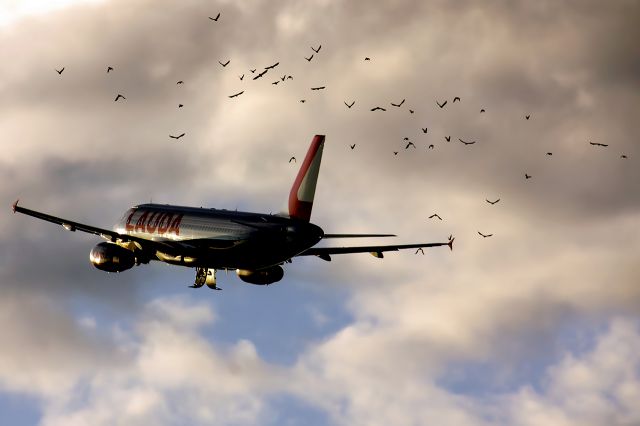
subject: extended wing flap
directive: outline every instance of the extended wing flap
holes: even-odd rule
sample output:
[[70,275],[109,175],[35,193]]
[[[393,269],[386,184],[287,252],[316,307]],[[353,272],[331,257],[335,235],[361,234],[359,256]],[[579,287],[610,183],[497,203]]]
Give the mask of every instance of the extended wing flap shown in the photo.
[[449,246],[452,250],[453,242],[452,238],[448,243],[422,243],[398,245],[358,246],[360,247],[322,247],[318,248],[314,247],[306,250],[297,256],[310,256],[314,255],[323,258],[328,257],[334,254],[366,253],[370,253],[376,257],[382,258],[383,257],[382,253],[388,251],[396,251],[404,249],[423,248],[443,246]]

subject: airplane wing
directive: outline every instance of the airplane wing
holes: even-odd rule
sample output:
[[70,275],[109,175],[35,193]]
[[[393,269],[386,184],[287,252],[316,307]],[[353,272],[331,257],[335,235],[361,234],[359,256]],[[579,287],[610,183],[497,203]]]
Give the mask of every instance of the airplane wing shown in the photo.
[[134,242],[140,249],[163,248],[164,250],[173,248],[173,244],[167,243],[160,241],[153,241],[133,236],[118,233],[114,231],[100,228],[68,220],[19,206],[18,207],[18,199],[12,206],[14,213],[20,213],[53,223],[61,225],[67,230],[73,232],[80,231],[96,235],[112,242],[120,241],[125,242],[129,241]]
[[324,260],[331,260],[330,255],[335,254],[364,253],[371,253],[374,257],[383,258],[383,252],[390,251],[396,251],[404,249],[422,248],[444,246],[448,246],[452,250],[454,238],[446,243],[422,243],[399,245],[358,246],[354,247],[331,247],[309,248],[296,256],[317,256]]

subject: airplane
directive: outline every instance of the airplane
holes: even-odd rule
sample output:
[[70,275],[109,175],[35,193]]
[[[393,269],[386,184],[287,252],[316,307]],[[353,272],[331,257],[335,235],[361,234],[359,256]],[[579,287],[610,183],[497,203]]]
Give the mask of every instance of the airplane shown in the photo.
[[320,240],[334,238],[393,237],[393,234],[327,234],[310,220],[325,139],[325,135],[315,135],[290,191],[287,214],[268,214],[157,204],[142,204],[129,208],[111,230],[83,224],[19,206],[17,200],[13,205],[13,211],[60,225],[68,231],[81,231],[102,237],[106,242],[98,243],[90,252],[90,262],[99,270],[118,273],[153,260],[196,269],[196,278],[192,288],[199,288],[206,284],[210,289],[219,290],[216,281],[216,270],[234,270],[242,281],[258,285],[267,285],[281,280],[285,274],[282,265],[299,256],[315,256],[329,262],[332,255],[352,253],[371,253],[374,257],[383,258],[383,252],[426,247],[446,246],[453,249],[453,237],[447,243],[428,243],[342,247],[314,247]]

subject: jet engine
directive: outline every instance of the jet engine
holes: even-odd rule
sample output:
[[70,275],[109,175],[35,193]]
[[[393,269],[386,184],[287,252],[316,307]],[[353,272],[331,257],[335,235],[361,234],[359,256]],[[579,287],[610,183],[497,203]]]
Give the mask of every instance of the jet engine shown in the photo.
[[96,245],[90,252],[90,262],[98,269],[109,272],[121,272],[131,268],[135,265],[136,261],[135,255],[131,251],[112,243],[103,242]]
[[257,270],[250,270],[240,269],[236,270],[238,277],[242,280],[248,283],[259,285],[267,285],[279,281],[283,278],[284,272],[281,266],[274,266],[269,268]]

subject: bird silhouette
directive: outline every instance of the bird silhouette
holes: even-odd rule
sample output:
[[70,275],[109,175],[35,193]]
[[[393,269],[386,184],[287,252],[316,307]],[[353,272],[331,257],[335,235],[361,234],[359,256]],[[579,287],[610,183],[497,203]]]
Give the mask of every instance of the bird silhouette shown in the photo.
[[185,133],[183,131],[183,133],[177,136],[171,135],[169,135],[169,137],[177,140],[183,137],[184,135],[185,137]]
[[317,49],[316,49],[312,47],[310,48],[316,53],[318,53],[320,50],[322,46],[320,44]]
[[239,79],[242,81],[244,77],[244,75],[243,73],[240,77],[239,75]]
[[271,83],[274,85],[276,85],[280,83],[280,80],[277,80]]
[[441,105],[437,100],[436,103],[441,109],[447,104],[447,100],[445,100]]
[[432,144],[431,143],[428,147],[428,149],[434,149],[434,145]]
[[499,202],[500,200],[500,198],[496,199],[495,201],[491,201],[487,199],[486,198],[486,202],[492,205],[493,205]]
[[410,114],[414,114],[415,111],[411,109],[409,109]]
[[311,56],[307,58],[306,56],[305,59],[309,62],[312,60],[314,55],[312,54]]
[[182,104],[178,104],[178,108],[181,108],[185,105]]
[[287,76],[285,75],[287,74],[283,75],[280,79],[282,79],[280,80],[284,82]]
[[552,152],[547,152],[546,155],[548,156],[552,156],[553,155]]
[[479,230],[478,233],[480,235],[484,238],[490,237],[494,234],[486,234],[486,235],[482,233]]
[[461,100],[460,97],[456,96],[453,100],[452,103],[456,103],[454,102],[459,101]]
[[428,128],[421,128],[423,133],[427,134],[426,133],[428,132]]
[[230,62],[230,60],[228,60],[224,63],[223,63],[220,61],[218,61],[220,65],[223,65],[221,66],[226,67]]
[[215,21],[217,22],[220,17],[220,13],[219,12],[215,18],[211,17],[209,17],[210,20]]
[[526,115],[525,118],[527,120],[531,119],[530,118],[530,115]]
[[126,101],[126,97],[122,96],[124,95],[118,94],[115,99],[114,101],[118,101],[120,99],[125,99]]
[[311,90],[320,90],[325,89],[325,86],[321,86],[317,87],[312,87]]
[[252,73],[255,73],[256,71],[256,69],[250,69],[251,74]]
[[351,101],[353,102],[351,104],[347,104],[347,102],[345,101],[343,101],[346,106],[350,109],[355,103],[355,101]]
[[176,84],[179,85],[183,84],[184,83],[181,79],[179,82],[178,80]]
[[266,70],[272,69],[278,66],[279,64],[279,62],[277,62],[269,66],[265,67],[265,71]]
[[471,145],[476,143],[476,141],[474,141],[468,142],[463,140],[459,138],[457,139],[462,143],[466,145]]
[[55,70],[60,76],[62,73],[65,69],[65,67],[63,67],[63,68],[59,70],[55,69]]
[[107,71],[105,72],[109,73],[109,72],[114,70],[113,67],[109,66],[107,67]]
[[306,100],[305,99],[301,99],[300,102],[301,103],[305,103]]
[[351,150],[353,150],[355,148],[356,144],[351,144],[353,145],[350,145]]
[[288,74],[287,79],[293,79],[293,78],[290,74],[289,76]]
[[229,98],[234,98],[239,96],[244,93],[244,91],[240,91],[240,92],[230,95],[229,94]]
[[403,105],[405,101],[405,99],[403,99],[400,103],[396,104],[392,103],[390,104],[395,107],[399,107]]
[[410,139],[408,137],[404,137],[403,139],[404,141],[408,141]]
[[370,61],[370,58],[369,57],[365,57],[364,60],[365,61]]
[[254,75],[253,80],[255,80],[265,75],[268,71],[266,68],[265,70],[261,72],[255,76]]
[[625,159],[629,158],[626,156],[628,155],[623,154],[620,156],[620,158]]
[[525,173],[525,179],[530,179],[532,176]]
[[408,142],[405,147],[405,149],[407,149],[411,146],[413,146],[415,150],[415,148],[416,148],[414,143],[412,142]]
[[445,136],[446,141],[449,142],[450,142],[451,138],[451,136]]
[[442,220],[442,218],[436,213],[435,213],[428,217],[429,219],[436,218],[440,220]]
[[378,106],[373,108],[372,107],[371,111],[378,111],[376,110],[386,111],[386,109]]
[[607,147],[608,145],[609,144],[598,143],[590,142],[591,145],[596,146]]
[[485,113],[485,109],[484,108],[480,110],[480,113]]
[[289,160],[289,162],[290,164],[293,160],[293,162],[297,162],[296,158],[292,156]]
[[420,251],[424,256],[424,252],[422,248],[418,248],[415,253],[417,255]]
[[394,155],[396,155],[397,157],[398,151],[394,151],[394,153],[393,151]]

